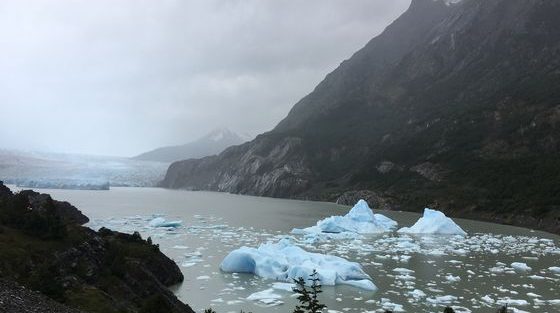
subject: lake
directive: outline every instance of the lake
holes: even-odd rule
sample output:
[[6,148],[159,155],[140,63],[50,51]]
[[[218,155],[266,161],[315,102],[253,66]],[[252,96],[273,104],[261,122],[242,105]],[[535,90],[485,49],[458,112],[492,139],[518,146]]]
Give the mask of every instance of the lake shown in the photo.
[[[177,296],[198,311],[211,307],[220,312],[291,312],[297,302],[291,291],[273,288],[273,282],[253,275],[221,273],[219,266],[224,257],[231,251],[242,246],[255,247],[267,241],[276,241],[286,236],[293,236],[292,240],[305,250],[336,255],[361,264],[380,290],[372,292],[348,286],[325,286],[320,297],[331,312],[382,312],[386,309],[410,312],[442,312],[446,305],[453,306],[457,312],[495,312],[496,308],[505,303],[521,312],[560,312],[560,237],[547,233],[520,228],[459,219],[454,219],[469,235],[465,238],[454,236],[412,236],[393,232],[366,236],[361,239],[329,240],[310,243],[295,235],[290,235],[291,229],[312,226],[319,220],[329,216],[347,214],[349,207],[330,203],[264,198],[220,193],[183,191],[154,188],[113,188],[109,191],[62,190],[37,190],[51,194],[55,199],[71,202],[92,220],[87,226],[97,229],[102,226],[125,232],[139,231],[144,238],[150,236],[166,255],[175,260],[185,275],[184,284],[172,287]],[[377,212],[396,220],[400,227],[413,225],[420,214],[405,212]],[[182,226],[175,228],[148,227],[149,221],[158,216],[171,220],[182,220]],[[279,297],[274,302],[248,301],[248,295],[268,289]],[[531,270],[519,271],[510,267],[513,262],[527,263]]]

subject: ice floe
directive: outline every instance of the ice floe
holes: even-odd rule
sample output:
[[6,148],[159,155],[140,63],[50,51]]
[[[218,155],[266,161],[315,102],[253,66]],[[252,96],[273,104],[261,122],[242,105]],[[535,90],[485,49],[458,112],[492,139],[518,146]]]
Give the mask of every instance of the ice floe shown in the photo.
[[515,270],[521,272],[528,272],[532,270],[531,266],[530,268],[526,263],[517,262],[513,262],[512,264],[511,262],[511,267]]
[[182,222],[183,221],[178,220],[172,221],[167,221],[165,218],[161,217],[157,217],[153,219],[147,224],[151,227],[173,227],[173,228],[181,226]]
[[258,292],[256,292],[252,294],[247,297],[247,300],[254,301],[256,301],[266,306],[274,306],[283,304],[283,301],[281,301],[282,297],[281,295],[274,292],[274,289],[269,289]]
[[331,286],[339,284],[345,284],[368,290],[376,290],[377,288],[359,264],[336,256],[308,252],[295,245],[288,239],[283,239],[276,243],[265,243],[256,248],[242,247],[231,252],[225,257],[220,266],[223,272],[252,273],[260,277],[282,281],[291,282],[299,277],[308,278],[313,270],[317,271],[321,284]]
[[413,226],[409,227],[405,227],[398,230],[399,233],[422,234],[435,234],[458,235],[465,236],[468,234],[450,218],[443,213],[439,211],[426,208],[423,215]]

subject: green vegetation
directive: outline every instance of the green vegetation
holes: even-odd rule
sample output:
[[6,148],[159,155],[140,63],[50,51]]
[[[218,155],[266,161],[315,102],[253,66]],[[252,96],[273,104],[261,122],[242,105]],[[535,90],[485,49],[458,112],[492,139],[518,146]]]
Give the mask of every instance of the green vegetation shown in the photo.
[[293,290],[298,296],[297,298],[300,303],[294,310],[293,313],[315,313],[323,311],[327,306],[321,303],[318,299],[318,295],[322,293],[319,276],[315,269],[312,273],[308,279],[311,283],[310,287],[307,288],[305,280],[303,277],[299,277],[296,281],[295,279],[296,286]]

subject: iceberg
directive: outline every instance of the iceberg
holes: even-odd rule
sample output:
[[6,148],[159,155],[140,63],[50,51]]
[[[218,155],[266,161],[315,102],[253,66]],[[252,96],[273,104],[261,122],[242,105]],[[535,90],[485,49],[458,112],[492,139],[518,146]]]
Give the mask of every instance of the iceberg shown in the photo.
[[405,227],[398,230],[399,233],[420,234],[434,234],[457,235],[465,236],[468,234],[450,218],[443,213],[439,211],[426,208],[423,215],[413,226],[409,227]]
[[296,229],[292,230],[292,233],[299,234],[319,234],[323,233],[330,234],[339,234],[344,238],[348,238],[348,234],[364,234],[381,233],[393,230],[397,227],[397,222],[381,214],[374,214],[372,210],[364,200],[359,200],[355,206],[345,216],[332,216],[319,221],[315,224],[317,225],[302,229]]
[[364,272],[360,264],[335,256],[308,252],[294,245],[289,239],[285,238],[276,243],[268,243],[262,244],[257,248],[242,247],[231,252],[225,257],[220,266],[221,270],[225,272],[246,273],[251,273],[264,278],[287,282],[292,282],[300,277],[307,279],[315,269],[322,285],[332,286],[340,284],[349,285],[371,291],[378,290],[368,274]]
[[174,221],[168,221],[165,219],[161,217],[157,217],[153,219],[147,224],[151,227],[155,227],[153,228],[160,227],[168,227],[175,228],[181,226],[182,222],[183,221],[178,220]]

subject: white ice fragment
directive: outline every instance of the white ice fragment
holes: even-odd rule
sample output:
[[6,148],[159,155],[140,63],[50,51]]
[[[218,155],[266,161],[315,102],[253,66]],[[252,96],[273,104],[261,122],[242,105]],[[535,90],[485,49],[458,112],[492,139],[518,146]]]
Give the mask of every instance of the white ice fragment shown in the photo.
[[552,266],[554,267],[549,267],[548,270],[554,273],[560,274],[560,267],[558,267]]
[[273,306],[283,304],[283,302],[279,300],[283,297],[281,295],[274,293],[274,289],[267,289],[262,291],[253,293],[254,294],[249,295],[246,299],[251,301],[255,301],[259,302],[268,306]]
[[486,295],[480,299],[487,303],[491,304],[495,303],[495,300],[490,297],[489,295]]
[[409,227],[405,227],[398,230],[399,233],[424,234],[435,234],[458,235],[465,236],[468,234],[451,219],[443,213],[439,211],[426,208],[423,215],[413,226]]
[[372,291],[377,289],[369,277],[358,263],[348,261],[340,257],[316,253],[310,253],[295,245],[288,239],[282,239],[277,243],[268,243],[262,244],[257,248],[242,247],[231,252],[225,257],[220,266],[224,272],[253,273],[261,277],[287,282],[291,282],[299,277],[308,278],[313,270],[317,271],[321,284],[331,286],[341,284],[349,285]]
[[526,263],[517,262],[513,262],[512,264],[511,262],[511,267],[517,271],[522,272],[528,272],[532,270],[531,266],[530,268]]
[[417,299],[426,297],[426,295],[423,291],[418,289],[414,289],[414,290],[409,292],[409,294],[413,297]]
[[452,282],[457,282],[461,280],[462,279],[458,276],[454,276],[450,274],[445,277],[447,281]]
[[296,285],[292,283],[276,282],[272,284],[272,288],[275,289],[280,290],[289,291],[291,292],[295,286]]
[[518,306],[525,306],[530,304],[525,300],[521,299],[519,299],[504,298],[496,301],[497,304],[500,305],[504,305],[513,306],[511,305]]
[[443,296],[439,296],[432,298],[427,298],[426,301],[430,303],[437,304],[449,304],[457,300],[458,298],[455,296],[450,295],[447,295]]
[[182,222],[183,221],[178,220],[174,221],[168,221],[162,217],[157,217],[153,219],[147,224],[151,227],[168,227],[175,228],[181,226]]

